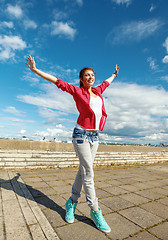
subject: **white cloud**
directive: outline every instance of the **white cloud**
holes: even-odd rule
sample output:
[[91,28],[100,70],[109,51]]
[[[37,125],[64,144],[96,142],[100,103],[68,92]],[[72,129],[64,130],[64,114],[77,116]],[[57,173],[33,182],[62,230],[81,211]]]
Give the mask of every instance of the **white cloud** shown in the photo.
[[151,69],[155,71],[159,71],[159,65],[156,64],[156,59],[151,58],[153,57],[148,57],[147,60],[148,63],[149,61],[149,65]]
[[0,22],[0,28],[4,28],[5,27],[9,28],[13,28],[13,22],[9,21],[11,22],[4,21],[2,22]]
[[83,4],[83,0],[76,0],[77,4],[80,6],[84,5]]
[[26,114],[22,111],[20,111],[15,108],[16,107],[10,106],[8,107],[2,111],[9,113],[19,116],[23,116],[23,114]]
[[134,21],[127,23],[121,24],[123,25],[118,26],[109,33],[107,37],[107,40],[114,44],[117,43],[121,43],[134,42],[132,41],[136,42],[140,41],[152,35],[159,30],[159,29],[162,25],[162,22],[156,19],[149,19],[151,20],[141,21]]
[[25,134],[26,132],[26,130],[22,129],[22,131],[21,129],[19,133],[21,134]]
[[167,37],[164,43],[163,42],[163,46],[167,49],[166,50],[168,54],[168,37]]
[[126,4],[128,6],[131,4],[133,0],[112,0],[112,2],[114,2],[119,5],[122,4]]
[[168,55],[167,55],[163,58],[162,62],[164,63],[168,63]]
[[25,95],[21,95],[17,96],[18,100],[19,100],[26,103],[38,106],[38,107],[49,108],[57,110],[67,114],[76,113],[78,112],[75,109],[75,105],[71,96],[68,94],[57,89],[57,87],[53,85],[55,84],[46,83],[42,83],[39,87],[40,87],[43,92],[44,93],[39,94]]
[[167,81],[168,83],[168,75],[167,76],[163,76],[162,75],[161,80]]
[[18,36],[11,36],[3,35],[5,36],[0,36],[0,60],[6,60],[15,56],[15,51],[18,50],[22,50],[26,48],[26,43]]
[[23,23],[25,27],[26,31],[28,29],[36,29],[37,28],[37,24],[33,21],[29,19],[25,20],[24,19]]
[[56,125],[55,127],[51,128],[47,128],[46,130],[42,131],[36,131],[35,133],[36,137],[40,138],[42,137],[46,137],[50,139],[53,138],[64,140],[70,140],[72,135],[72,130],[70,130],[65,127],[61,124]]
[[23,13],[22,8],[21,10],[20,6],[16,5],[14,6],[13,7],[10,3],[7,8],[7,12],[17,18],[18,18],[22,17]]
[[113,83],[113,85],[105,91],[104,96],[106,97],[105,102],[107,112],[108,116],[106,125],[103,133],[109,136],[116,137],[124,139],[125,137],[125,142],[132,142],[136,143],[141,141],[142,144],[146,140],[145,137],[147,136],[151,136],[156,133],[157,135],[161,133],[166,136],[168,133],[167,127],[168,125],[168,92],[163,89],[158,89],[155,85],[155,87],[146,86],[142,86],[135,84]]
[[[163,46],[167,49],[166,50],[168,54],[168,37],[167,37],[164,43],[163,42]],[[164,63],[168,63],[168,55],[167,55],[163,58],[162,62]]]
[[152,3],[150,8],[149,11],[151,12],[156,9],[156,6]]
[[63,36],[69,39],[73,40],[77,31],[76,30],[75,28],[71,27],[69,23],[66,22],[66,23],[63,22],[53,21],[51,25],[51,34],[54,35]]

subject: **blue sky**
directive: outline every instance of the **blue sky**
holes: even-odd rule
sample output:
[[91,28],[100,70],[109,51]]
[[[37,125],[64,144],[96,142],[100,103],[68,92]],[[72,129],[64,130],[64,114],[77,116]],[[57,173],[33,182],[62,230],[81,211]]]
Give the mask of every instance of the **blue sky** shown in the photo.
[[168,16],[167,12],[168,6],[168,0],[90,0],[48,0],[38,1],[32,0],[28,1],[22,0],[10,1],[0,0],[0,69],[1,77],[0,100],[0,137],[11,137],[20,138],[24,135],[33,139],[41,139],[45,137],[51,140],[55,138],[59,140],[70,140],[73,128],[76,122],[78,114],[71,96],[61,91],[54,85],[38,77],[30,71],[25,64],[27,55],[30,54],[35,57],[37,67],[42,70],[73,84],[78,85],[78,72],[85,66],[93,67],[96,72],[96,80],[95,85],[99,84],[114,72],[115,63],[120,66],[120,71],[118,76],[103,94],[108,117],[104,131],[100,133],[100,140],[121,143],[168,143]]

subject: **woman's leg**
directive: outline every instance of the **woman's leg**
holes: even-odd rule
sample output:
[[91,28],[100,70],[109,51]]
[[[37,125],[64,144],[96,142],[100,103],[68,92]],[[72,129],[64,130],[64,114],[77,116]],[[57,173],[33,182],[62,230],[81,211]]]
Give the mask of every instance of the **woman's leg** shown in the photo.
[[79,158],[79,169],[74,183],[72,189],[72,198],[75,202],[79,198],[81,191],[82,187],[82,183],[83,185],[88,205],[94,210],[98,210],[98,200],[96,197],[95,189],[94,184],[94,177],[93,166],[94,158],[96,154],[98,147],[98,141],[89,141],[85,139],[73,139],[73,144],[76,152]]

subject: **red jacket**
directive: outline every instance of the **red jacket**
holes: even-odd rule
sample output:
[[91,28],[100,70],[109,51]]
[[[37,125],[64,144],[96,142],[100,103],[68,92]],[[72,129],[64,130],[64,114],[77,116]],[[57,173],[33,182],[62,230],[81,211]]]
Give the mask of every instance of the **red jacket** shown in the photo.
[[[93,111],[90,107],[89,102],[90,104],[90,94],[87,88],[83,87],[78,87],[70,84],[58,78],[57,77],[56,85],[57,87],[62,89],[62,90],[67,92],[71,94],[75,100],[76,106],[79,112],[79,116],[77,120],[77,124],[78,124],[84,128],[87,129],[95,129],[95,115]],[[92,87],[92,89],[93,93],[99,96],[102,100],[102,115],[99,126],[99,130],[103,130],[106,121],[107,115],[105,109],[104,103],[103,99],[102,94],[109,85],[110,85],[108,81],[106,81],[106,80],[102,82],[102,84],[96,87]]]

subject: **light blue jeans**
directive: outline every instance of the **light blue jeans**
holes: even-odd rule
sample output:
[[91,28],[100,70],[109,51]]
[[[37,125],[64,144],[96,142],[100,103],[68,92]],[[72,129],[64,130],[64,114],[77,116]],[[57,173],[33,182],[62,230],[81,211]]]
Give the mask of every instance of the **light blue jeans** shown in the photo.
[[82,185],[83,187],[85,192],[86,198],[86,200],[90,208],[92,208],[94,211],[98,209],[98,200],[96,196],[94,184],[94,176],[93,165],[94,159],[98,149],[99,141],[98,132],[90,132],[86,130],[78,128],[74,128],[73,135],[73,140],[72,140],[74,147],[79,159],[79,167],[74,183],[72,187],[72,196],[71,196],[74,202],[76,202],[81,195]]

